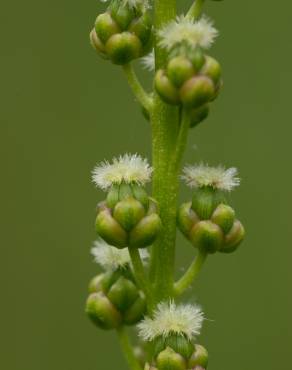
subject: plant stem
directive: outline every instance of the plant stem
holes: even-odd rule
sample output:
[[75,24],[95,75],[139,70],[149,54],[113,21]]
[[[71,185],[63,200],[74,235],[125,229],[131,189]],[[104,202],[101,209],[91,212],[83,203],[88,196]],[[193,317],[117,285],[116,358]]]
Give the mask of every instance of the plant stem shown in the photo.
[[148,111],[150,112],[152,108],[153,102],[151,97],[147,93],[142,86],[133,68],[132,63],[131,65],[130,63],[123,66],[123,69],[125,73],[128,83],[137,99],[142,106]]
[[153,306],[153,300],[152,295],[151,288],[149,285],[148,280],[146,276],[142,260],[138,249],[134,248],[129,248],[129,251],[132,263],[134,270],[135,277],[139,286],[145,294],[147,300],[147,304],[150,311],[151,310]]
[[[152,130],[152,157],[154,170],[153,179],[153,196],[158,201],[160,208],[160,216],[162,220],[162,231],[158,239],[154,244],[151,252],[150,271],[151,277],[154,282],[154,295],[155,303],[169,299],[173,293],[173,283],[176,233],[176,216],[178,185],[177,177],[174,171],[169,171],[169,161],[175,150],[178,131],[178,109],[169,105],[163,103],[157,94],[154,96],[154,103],[153,112],[151,116]],[[155,24],[156,30],[166,23],[175,18],[176,14],[176,0],[154,0],[155,20]],[[156,38],[155,45],[156,69],[165,66],[166,60],[166,53],[159,46]]]
[[128,364],[130,369],[133,370],[143,370],[134,354],[128,335],[124,327],[121,327],[117,329],[117,332],[120,344],[121,347]]
[[180,125],[180,127],[175,150],[174,157],[171,161],[174,167],[174,171],[178,172],[179,170],[183,154],[185,150],[187,142],[188,135],[190,124],[190,119],[189,112],[183,108],[182,113],[182,117]]
[[205,0],[195,0],[195,1],[189,10],[186,16],[189,19],[197,19],[201,16],[202,12],[202,10]]
[[178,296],[182,294],[194,281],[198,275],[207,257],[207,253],[206,253],[199,251],[198,255],[184,275],[183,275],[179,281],[175,283],[174,290],[176,296]]

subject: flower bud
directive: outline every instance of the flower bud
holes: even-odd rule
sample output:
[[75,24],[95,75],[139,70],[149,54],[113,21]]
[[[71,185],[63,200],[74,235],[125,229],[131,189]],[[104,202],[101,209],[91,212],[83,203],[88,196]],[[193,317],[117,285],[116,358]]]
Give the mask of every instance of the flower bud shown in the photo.
[[127,311],[123,313],[123,322],[127,325],[133,325],[140,321],[143,317],[146,311],[146,302],[145,298],[140,295],[133,304],[129,307]]
[[235,220],[234,224],[229,232],[225,237],[225,242],[223,246],[220,250],[220,252],[227,253],[231,253],[235,251],[243,240],[245,235],[245,230],[243,226],[239,220]]
[[161,226],[161,219],[157,214],[153,213],[151,215],[144,217],[130,233],[129,238],[129,247],[136,248],[144,248],[151,245],[155,240],[160,232]]
[[105,46],[107,54],[111,60],[114,64],[123,65],[128,63],[132,60],[138,58],[142,50],[142,46],[140,40],[134,35],[129,32],[125,32],[113,35],[107,42]]
[[132,187],[133,195],[136,200],[138,200],[144,207],[146,211],[149,207],[149,197],[144,187],[136,184],[133,184]]
[[127,234],[119,224],[112,216],[109,209],[105,209],[98,213],[96,220],[96,230],[100,237],[105,240],[109,244],[115,246],[118,248],[123,248],[127,247]]
[[186,81],[182,87],[180,91],[180,96],[181,100],[185,106],[191,108],[195,108],[200,106],[208,102],[213,97],[215,92],[215,88],[214,84],[211,79],[205,76],[199,75],[201,76],[196,76]]
[[120,6],[116,5],[118,6],[113,6],[111,9],[111,14],[112,16],[115,20],[122,30],[126,30],[128,27],[130,23],[135,16],[134,9],[133,9],[128,6]]
[[119,186],[115,185],[112,185],[112,186],[108,193],[106,200],[106,205],[111,209],[113,209],[115,207],[119,200]]
[[197,47],[197,48],[189,50],[188,53],[188,57],[191,61],[195,69],[196,73],[198,73],[201,69],[205,62],[205,56],[201,48]]
[[197,215],[191,208],[191,202],[189,202],[181,205],[178,211],[177,219],[177,223],[180,230],[188,239],[189,235],[189,234],[193,226],[200,221],[200,220]]
[[204,65],[201,70],[201,73],[204,75],[208,77],[213,81],[215,86],[218,84],[221,78],[222,70],[221,72],[221,67],[217,60],[209,56],[206,56],[206,61]]
[[194,350],[194,346],[190,340],[185,336],[180,334],[176,334],[172,333],[172,334],[166,337],[161,336],[157,337],[154,341],[154,356],[156,357],[164,350],[169,347],[170,348],[174,351],[179,354],[186,360],[188,360],[192,354]]
[[129,231],[145,216],[145,210],[142,204],[138,201],[132,197],[123,200],[117,203],[114,209],[113,216],[116,221],[122,226],[124,230]]
[[210,254],[214,253],[220,249],[223,244],[224,236],[221,228],[217,225],[210,221],[201,221],[195,225],[192,229],[190,233],[190,239],[194,246],[205,252]]
[[163,351],[158,354],[156,362],[158,370],[185,370],[187,369],[185,360],[181,355],[177,353],[172,349],[168,347]]
[[95,29],[92,29],[91,33],[90,31],[90,42],[93,48],[97,51],[100,56],[106,59],[107,57],[106,53],[105,52],[105,48],[101,41],[97,35]]
[[107,12],[102,14],[98,15],[95,23],[95,30],[97,35],[101,41],[101,42],[106,43],[111,36],[120,32],[120,30],[118,26],[111,16],[110,13]]
[[146,45],[149,41],[150,37],[151,39],[152,23],[151,18],[148,12],[147,12],[140,17],[133,20],[129,27],[129,31],[135,35],[139,38],[143,45]]
[[196,366],[200,366],[205,369],[207,368],[208,362],[208,351],[202,346],[198,344],[195,345],[195,350],[190,359],[188,363],[188,368],[192,369],[195,368],[196,370]]
[[167,68],[167,73],[168,77],[173,84],[178,87],[179,87],[187,80],[192,77],[195,73],[195,72],[194,68],[190,60],[185,57],[181,56],[177,56],[169,61]]
[[118,310],[122,312],[126,310],[136,301],[139,296],[139,294],[137,288],[134,284],[134,283],[122,276],[111,286],[111,287],[107,294],[107,296],[109,299]]
[[180,103],[179,95],[178,91],[165,74],[163,70],[158,70],[155,76],[155,80],[154,82],[156,91],[164,101],[170,104],[177,105]]
[[205,120],[208,116],[210,111],[210,108],[208,104],[206,104],[196,109],[192,109],[190,112],[190,127],[192,128],[196,126],[201,122]]
[[216,207],[221,203],[225,203],[225,198],[223,193],[208,186],[204,187],[198,188],[194,190],[192,201],[192,208],[196,213],[201,220],[209,220]]
[[122,318],[120,314],[109,300],[103,293],[99,292],[100,293],[92,293],[89,297],[86,303],[86,312],[90,319],[99,327],[107,330],[116,328],[120,326],[122,322]]
[[229,206],[224,204],[220,204],[215,210],[213,214],[212,213],[211,221],[220,226],[224,233],[225,234],[227,234],[231,229],[234,223],[235,217],[235,213],[233,209]]
[[88,287],[89,293],[93,293],[97,292],[101,290],[102,283],[103,277],[104,279],[104,274],[100,274],[91,279],[91,280]]

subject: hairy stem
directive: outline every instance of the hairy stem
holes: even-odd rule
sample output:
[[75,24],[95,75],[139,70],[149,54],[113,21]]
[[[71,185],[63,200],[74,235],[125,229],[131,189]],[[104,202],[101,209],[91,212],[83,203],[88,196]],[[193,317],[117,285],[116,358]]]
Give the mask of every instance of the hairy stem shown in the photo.
[[201,16],[202,12],[203,8],[202,10],[205,0],[196,0],[191,7],[188,12],[186,16],[189,19],[197,19]]
[[153,301],[151,289],[147,277],[145,273],[144,266],[138,249],[134,248],[129,248],[129,251],[132,263],[134,270],[135,277],[139,286],[145,294],[147,300],[147,304],[150,311],[153,307]]
[[130,370],[143,370],[134,354],[132,345],[131,344],[127,333],[125,327],[121,327],[117,329],[117,332],[120,344],[121,347],[125,357],[129,366]]
[[178,296],[182,294],[194,281],[198,275],[201,270],[204,263],[207,257],[206,253],[200,251],[197,256],[196,258],[182,277],[175,283],[174,290],[176,296]]
[[133,68],[132,64],[127,64],[123,66],[123,67],[128,83],[132,90],[139,103],[148,111],[150,112],[152,108],[153,102],[151,97],[147,93],[142,86]]
[[[154,170],[153,181],[153,195],[160,205],[160,214],[163,226],[162,231],[158,239],[152,247],[150,269],[151,277],[154,282],[154,298],[156,303],[171,298],[173,291],[173,285],[175,250],[176,228],[176,215],[178,184],[177,177],[174,171],[169,171],[169,161],[175,150],[178,131],[178,109],[162,102],[158,95],[155,94],[153,112],[151,116],[152,130],[152,157]],[[155,20],[155,24],[156,30],[166,23],[175,18],[176,14],[176,0],[154,0]],[[165,66],[166,62],[166,53],[159,46],[156,38],[155,45],[156,69]]]

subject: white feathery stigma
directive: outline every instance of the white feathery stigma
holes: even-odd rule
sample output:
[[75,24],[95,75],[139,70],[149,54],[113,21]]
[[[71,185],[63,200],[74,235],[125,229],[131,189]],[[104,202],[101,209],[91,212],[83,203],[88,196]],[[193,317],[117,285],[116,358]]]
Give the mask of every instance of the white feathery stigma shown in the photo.
[[154,313],[153,318],[147,317],[138,325],[139,335],[144,341],[151,341],[159,336],[167,337],[169,335],[173,333],[180,335],[184,335],[190,340],[200,334],[201,329],[204,318],[204,315],[199,305],[185,304],[176,305],[173,301],[160,303]]
[[213,26],[213,22],[205,16],[201,17],[198,21],[194,21],[183,16],[180,16],[176,18],[176,20],[172,21],[166,25],[160,30],[158,31],[158,35],[160,39],[159,46],[167,50],[171,50],[175,46],[183,42],[187,42],[191,47],[196,47],[198,46],[204,49],[209,49],[218,35],[218,30]]
[[[118,249],[112,246],[111,246],[101,239],[95,241],[90,253],[94,256],[94,261],[98,264],[105,270],[115,270],[119,268],[124,268],[128,265],[131,265],[131,259],[129,254],[128,249]],[[144,249],[140,251],[140,255],[143,262],[146,262],[149,257],[148,251]]]
[[155,57],[154,50],[151,51],[151,52],[142,58],[141,57],[141,61],[143,68],[151,72],[155,70]]
[[95,167],[92,173],[92,179],[96,186],[104,190],[108,189],[114,184],[118,185],[124,182],[128,184],[135,183],[140,185],[144,185],[150,181],[152,172],[153,170],[146,159],[143,159],[140,155],[136,154],[132,155],[126,154],[117,158],[113,158],[112,163],[105,161]]
[[183,169],[183,173],[182,178],[186,183],[186,184],[192,188],[199,188],[207,186],[214,187],[212,188],[227,191],[232,191],[236,187],[240,185],[240,180],[238,176],[238,170],[234,167],[226,169],[226,168],[220,165],[216,167],[212,167],[206,164],[202,163],[194,166],[187,166]]
[[[144,10],[145,10],[151,7],[150,6],[149,0],[120,0],[121,5],[126,6],[128,5],[131,8],[139,8],[139,7]],[[99,0],[104,3],[110,1],[108,0]]]

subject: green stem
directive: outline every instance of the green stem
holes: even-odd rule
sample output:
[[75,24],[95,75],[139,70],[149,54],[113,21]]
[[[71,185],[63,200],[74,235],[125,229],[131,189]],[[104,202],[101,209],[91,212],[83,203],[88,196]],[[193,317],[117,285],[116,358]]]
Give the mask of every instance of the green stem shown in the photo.
[[135,277],[139,286],[145,294],[147,300],[147,304],[150,311],[153,307],[153,301],[151,289],[147,277],[145,273],[144,266],[138,249],[134,248],[129,248],[129,251],[132,263],[134,270]]
[[130,369],[133,370],[143,370],[134,354],[128,335],[124,327],[121,327],[117,329],[117,332],[120,344],[121,347],[128,364]]
[[207,257],[207,253],[201,252],[199,252],[196,258],[193,262],[189,268],[181,278],[181,279],[176,282],[174,287],[175,295],[178,296],[182,294],[194,281],[198,275],[201,270],[204,263]]
[[176,147],[174,155],[174,158],[170,161],[172,162],[174,167],[174,172],[175,170],[177,174],[178,173],[183,155],[184,152],[186,147],[188,136],[189,129],[190,125],[190,119],[189,112],[183,108],[182,113],[182,117],[180,125],[179,134],[177,140]]
[[128,83],[137,99],[142,106],[148,111],[150,112],[152,108],[153,102],[151,97],[147,93],[142,86],[133,68],[132,64],[127,64],[123,66],[123,67]]
[[[175,150],[178,131],[178,109],[169,105],[163,103],[157,94],[154,96],[154,104],[153,111],[151,115],[152,131],[152,158],[154,170],[153,179],[153,196],[158,201],[160,209],[160,216],[163,224],[162,231],[158,239],[154,244],[151,251],[150,272],[151,279],[155,282],[154,287],[154,294],[155,304],[160,301],[169,299],[173,293],[174,260],[175,256],[176,222],[176,216],[178,185],[177,177],[174,171],[169,171],[169,165],[170,159]],[[154,0],[155,20],[155,26],[157,30],[164,24],[175,18],[176,14],[176,0]],[[155,43],[156,69],[161,68],[166,64],[166,52],[160,48],[156,38]]]
[[196,0],[191,7],[188,12],[186,16],[189,19],[197,19],[201,16],[202,12],[203,8],[202,10],[205,0]]

